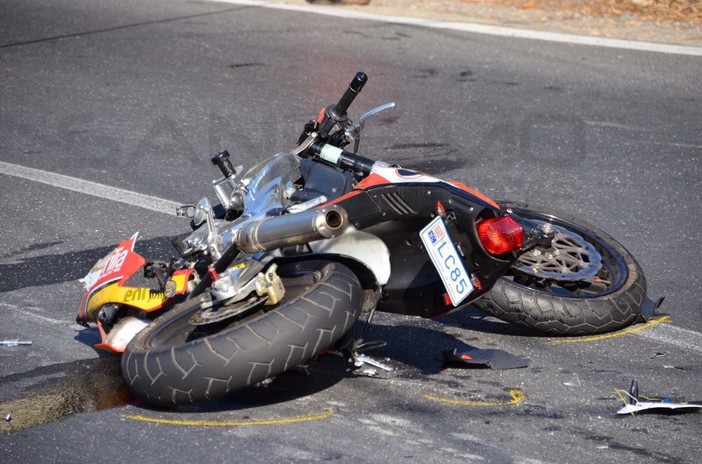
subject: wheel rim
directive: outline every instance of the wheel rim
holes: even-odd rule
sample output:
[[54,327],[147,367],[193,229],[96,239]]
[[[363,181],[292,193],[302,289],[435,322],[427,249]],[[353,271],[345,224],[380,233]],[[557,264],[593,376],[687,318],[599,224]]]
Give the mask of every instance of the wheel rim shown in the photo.
[[264,308],[261,304],[252,305],[231,318],[206,324],[193,324],[191,320],[203,312],[198,301],[191,301],[189,307],[185,309],[170,321],[160,327],[150,334],[146,344],[152,348],[164,348],[190,342],[196,342],[200,339],[219,332],[233,330],[245,320],[249,322],[276,308],[280,305],[287,304],[306,292],[311,287],[317,284],[322,279],[322,273],[319,269],[294,267],[285,275],[280,277],[285,282],[286,293],[284,299],[277,305]]
[[244,314],[250,310],[265,302],[267,296],[259,297],[254,294],[248,298],[232,304],[221,307],[217,307],[211,306],[196,313],[190,319],[190,324],[195,325],[205,325],[220,322]]

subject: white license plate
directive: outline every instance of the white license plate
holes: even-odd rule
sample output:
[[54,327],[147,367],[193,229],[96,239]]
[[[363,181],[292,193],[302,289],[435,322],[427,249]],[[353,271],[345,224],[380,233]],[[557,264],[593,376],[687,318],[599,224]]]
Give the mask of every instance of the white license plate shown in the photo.
[[442,217],[438,216],[420,231],[420,237],[428,253],[444,284],[453,305],[457,306],[473,291],[474,287],[458,253],[449,236]]

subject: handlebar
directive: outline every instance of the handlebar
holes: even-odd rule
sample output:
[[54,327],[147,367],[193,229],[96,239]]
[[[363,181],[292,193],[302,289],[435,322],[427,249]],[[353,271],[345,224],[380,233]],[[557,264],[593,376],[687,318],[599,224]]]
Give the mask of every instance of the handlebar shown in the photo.
[[356,74],[343,95],[336,105],[330,105],[326,110],[326,117],[324,123],[320,129],[321,134],[328,134],[335,124],[342,121],[345,121],[347,117],[347,111],[349,107],[366,83],[368,79],[367,75],[361,71]]
[[311,156],[316,159],[329,163],[343,169],[352,171],[365,177],[370,174],[376,161],[344,150],[330,142],[329,133],[337,123],[344,123],[347,119],[347,110],[368,80],[367,74],[359,71],[353,79],[337,104],[328,106],[325,111],[323,120],[317,130],[320,137],[309,137],[296,148],[293,153],[303,157]]
[[312,154],[322,160],[335,165],[343,169],[350,170],[362,174],[364,177],[370,174],[376,161],[344,150],[333,145],[318,142],[313,144],[309,149]]

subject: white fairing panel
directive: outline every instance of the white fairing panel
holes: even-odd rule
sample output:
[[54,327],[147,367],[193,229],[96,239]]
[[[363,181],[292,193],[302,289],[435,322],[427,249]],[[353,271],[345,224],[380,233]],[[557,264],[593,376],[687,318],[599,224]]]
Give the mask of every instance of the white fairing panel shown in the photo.
[[379,285],[385,285],[388,281],[391,273],[390,258],[390,253],[384,242],[374,235],[366,232],[360,231],[350,224],[345,231],[337,237],[308,243],[313,252],[324,254],[335,254],[351,257],[363,263],[372,270]]
[[408,169],[393,167],[373,166],[373,173],[381,176],[386,179],[388,184],[411,183],[421,182],[432,183],[444,182],[442,180],[426,174]]

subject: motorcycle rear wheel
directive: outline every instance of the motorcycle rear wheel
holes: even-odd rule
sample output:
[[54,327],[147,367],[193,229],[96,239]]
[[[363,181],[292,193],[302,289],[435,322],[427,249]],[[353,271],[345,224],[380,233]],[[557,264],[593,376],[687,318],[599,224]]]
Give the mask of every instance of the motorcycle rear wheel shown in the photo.
[[482,297],[473,304],[490,315],[508,322],[557,335],[567,336],[600,334],[624,328],[639,319],[642,307],[647,302],[645,277],[640,266],[631,254],[613,238],[601,230],[574,217],[519,203],[503,202],[500,206],[511,210],[519,216],[552,224],[563,239],[560,245],[554,245],[548,258],[537,259],[540,250],[520,260]]
[[278,267],[278,272],[286,288],[286,294],[280,303],[266,311],[259,310],[234,322],[230,320],[204,326],[190,324],[191,316],[201,310],[199,302],[190,300],[159,317],[134,337],[125,350],[121,360],[123,378],[131,393],[145,402],[156,406],[169,407],[220,397],[243,387],[254,385],[309,360],[337,341],[352,328],[360,315],[362,291],[356,275],[342,264],[325,261],[302,261]]

